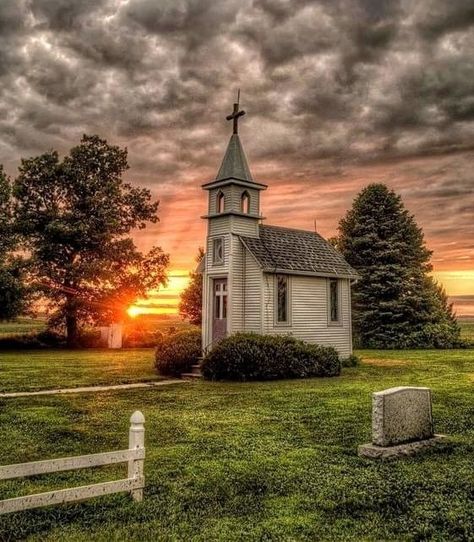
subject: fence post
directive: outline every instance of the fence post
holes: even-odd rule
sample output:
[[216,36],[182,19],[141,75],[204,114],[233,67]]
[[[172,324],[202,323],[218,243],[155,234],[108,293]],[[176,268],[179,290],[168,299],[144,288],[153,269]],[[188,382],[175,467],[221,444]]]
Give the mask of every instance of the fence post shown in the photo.
[[[130,418],[129,441],[129,450],[144,448],[144,427],[145,419],[143,414],[139,411],[135,411]],[[128,464],[128,477],[143,480],[141,487],[137,489],[132,489],[131,494],[134,501],[142,501],[143,497],[144,475],[144,459],[137,459],[135,460],[130,460]]]

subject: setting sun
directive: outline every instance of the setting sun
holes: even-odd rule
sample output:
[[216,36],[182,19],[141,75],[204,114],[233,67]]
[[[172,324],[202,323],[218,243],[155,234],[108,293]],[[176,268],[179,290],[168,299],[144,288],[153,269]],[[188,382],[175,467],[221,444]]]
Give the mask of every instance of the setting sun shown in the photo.
[[189,280],[189,275],[187,271],[181,270],[172,270],[168,277],[168,283],[166,287],[163,287],[158,290],[152,290],[147,299],[140,299],[136,301],[134,305],[130,306],[127,310],[128,315],[133,318],[143,314],[153,314],[168,315],[177,314],[180,294],[187,287]]

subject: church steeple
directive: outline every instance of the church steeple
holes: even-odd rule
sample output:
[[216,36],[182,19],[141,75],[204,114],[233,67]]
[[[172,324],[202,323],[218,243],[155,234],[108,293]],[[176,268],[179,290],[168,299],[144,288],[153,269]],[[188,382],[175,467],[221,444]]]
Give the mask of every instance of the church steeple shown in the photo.
[[266,185],[256,182],[253,178],[238,133],[238,120],[245,115],[245,111],[239,110],[239,99],[233,106],[233,113],[225,118],[233,121],[233,131],[220,167],[214,180],[203,185],[203,189],[209,191],[208,208],[208,214],[202,217],[208,219],[208,236],[214,236],[219,231],[227,234],[258,236],[258,225],[262,218],[260,211],[260,191],[267,189]]

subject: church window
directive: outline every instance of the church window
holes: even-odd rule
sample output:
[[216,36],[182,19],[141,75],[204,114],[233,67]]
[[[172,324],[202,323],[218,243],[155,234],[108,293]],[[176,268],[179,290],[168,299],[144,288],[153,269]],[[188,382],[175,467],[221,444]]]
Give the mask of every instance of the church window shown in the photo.
[[277,324],[289,324],[289,280],[287,275],[276,275],[276,302]]
[[223,264],[224,260],[224,242],[222,237],[218,237],[220,238],[215,238],[213,241],[213,264],[217,265],[222,264]]
[[224,192],[219,191],[219,192],[217,195],[216,201],[216,205],[217,213],[223,213],[225,209],[225,197],[223,193]]
[[337,279],[329,279],[329,317],[330,323],[336,323],[340,322],[340,314],[339,291],[339,285]]
[[247,214],[251,213],[250,212],[250,196],[248,192],[244,191],[241,196],[241,212]]

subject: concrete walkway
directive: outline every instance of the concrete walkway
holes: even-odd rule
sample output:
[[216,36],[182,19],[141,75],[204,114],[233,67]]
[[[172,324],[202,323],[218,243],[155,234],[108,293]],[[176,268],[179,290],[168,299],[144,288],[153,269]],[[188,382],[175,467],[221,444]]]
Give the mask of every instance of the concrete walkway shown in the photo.
[[124,384],[103,386],[95,386],[45,390],[26,392],[12,392],[0,393],[0,398],[37,396],[44,395],[66,394],[81,393],[97,392],[119,390],[160,387],[175,384],[185,383],[185,380],[171,379],[166,380],[146,382],[140,382],[128,384]]

